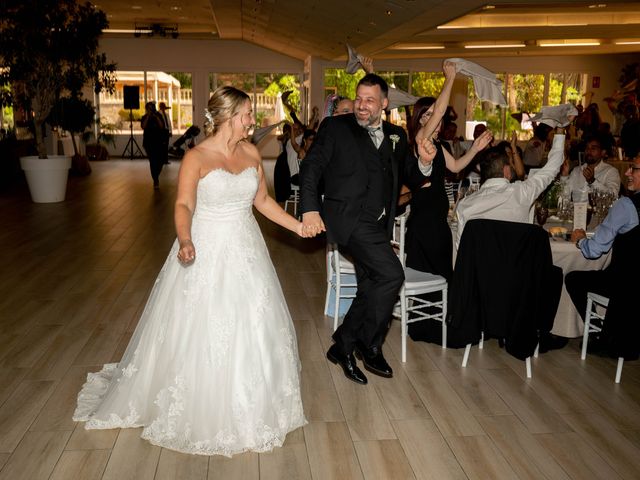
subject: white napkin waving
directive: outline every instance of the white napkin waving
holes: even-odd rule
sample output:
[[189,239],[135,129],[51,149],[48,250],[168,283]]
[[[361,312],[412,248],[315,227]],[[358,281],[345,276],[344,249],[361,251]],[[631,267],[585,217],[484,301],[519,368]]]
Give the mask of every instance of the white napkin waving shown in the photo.
[[575,106],[569,103],[555,106],[542,106],[540,111],[529,120],[546,124],[553,128],[558,127],[565,127],[570,124],[574,117],[578,115],[578,111]]
[[503,107],[507,106],[506,100],[503,94],[503,82],[497,79],[495,74],[480,65],[465,59],[457,58],[450,58],[445,60],[455,64],[457,72],[472,78],[476,94],[479,99],[490,102]]

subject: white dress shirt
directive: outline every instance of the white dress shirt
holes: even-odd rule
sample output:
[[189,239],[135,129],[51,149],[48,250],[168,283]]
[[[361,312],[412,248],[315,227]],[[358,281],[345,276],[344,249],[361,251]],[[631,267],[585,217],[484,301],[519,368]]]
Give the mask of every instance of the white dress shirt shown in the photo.
[[582,197],[588,197],[589,190],[600,190],[610,192],[618,196],[621,181],[619,171],[614,167],[601,160],[596,166],[594,170],[594,182],[590,185],[587,183],[583,173],[586,164],[575,167],[567,177],[562,177],[562,180],[569,185],[571,192],[584,192]]
[[553,145],[549,155],[549,159],[545,166],[533,175],[529,176],[525,181],[518,181],[511,183],[506,178],[492,178],[485,181],[477,192],[463,198],[456,207],[457,227],[455,242],[457,249],[466,222],[475,218],[491,219],[525,223],[530,223],[532,218],[530,212],[532,206],[537,198],[555,178],[564,160],[564,135],[556,134],[553,140]]

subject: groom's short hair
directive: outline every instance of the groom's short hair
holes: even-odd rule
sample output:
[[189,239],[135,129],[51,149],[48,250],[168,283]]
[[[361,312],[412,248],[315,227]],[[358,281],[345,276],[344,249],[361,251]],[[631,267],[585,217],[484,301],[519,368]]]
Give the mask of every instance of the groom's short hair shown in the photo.
[[381,77],[373,73],[368,73],[358,82],[358,86],[362,85],[369,86],[374,86],[378,85],[382,92],[383,98],[387,98],[389,89],[387,82]]

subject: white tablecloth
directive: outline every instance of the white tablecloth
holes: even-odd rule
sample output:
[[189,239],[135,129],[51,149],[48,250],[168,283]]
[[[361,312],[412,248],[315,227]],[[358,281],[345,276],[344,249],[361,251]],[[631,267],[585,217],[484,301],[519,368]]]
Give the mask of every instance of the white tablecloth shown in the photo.
[[[555,238],[551,240],[551,248],[554,264],[562,269],[564,275],[575,270],[599,270],[604,268],[610,263],[610,251],[599,258],[594,260],[590,259],[586,259],[573,243],[560,239]],[[582,336],[583,330],[583,322],[572,302],[563,283],[561,296],[552,331],[554,334],[569,338]]]

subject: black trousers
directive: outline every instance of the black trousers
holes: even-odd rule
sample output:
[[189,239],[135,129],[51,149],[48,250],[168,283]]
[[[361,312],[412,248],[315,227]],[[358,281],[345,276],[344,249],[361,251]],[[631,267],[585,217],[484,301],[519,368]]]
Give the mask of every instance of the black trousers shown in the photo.
[[591,292],[602,295],[606,297],[610,297],[612,288],[615,284],[615,280],[610,276],[606,270],[594,270],[592,271],[573,271],[568,273],[565,277],[565,286],[572,301],[583,321],[585,320],[587,301],[587,293]]
[[351,255],[355,267],[358,286],[356,296],[340,327],[336,331],[333,336],[338,346],[346,355],[353,351],[355,343],[359,341],[366,347],[381,346],[388,330],[394,306],[397,300],[399,291],[404,281],[404,273],[399,260],[392,248],[386,230],[386,216],[379,221],[372,214],[364,213],[358,221],[348,243],[342,248]]
[[149,161],[150,167],[150,172],[154,183],[159,181],[159,176],[161,172],[166,159],[163,153],[162,144],[158,145],[150,145],[144,146]]

